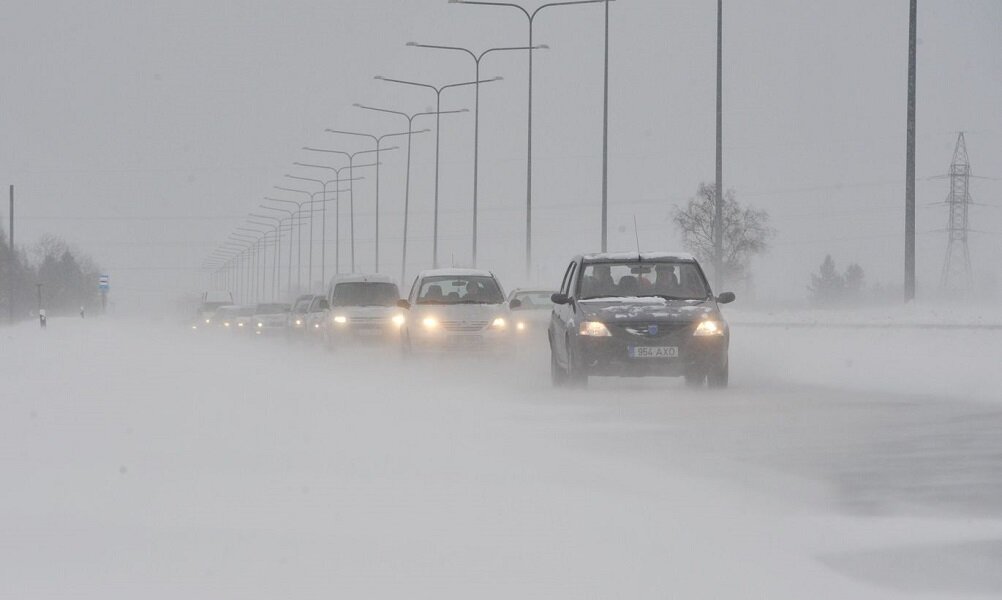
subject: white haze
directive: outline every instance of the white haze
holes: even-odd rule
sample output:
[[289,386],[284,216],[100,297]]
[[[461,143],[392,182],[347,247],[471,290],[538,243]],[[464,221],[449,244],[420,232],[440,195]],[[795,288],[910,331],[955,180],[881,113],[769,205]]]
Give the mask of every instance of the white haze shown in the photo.
[[[990,295],[981,307],[931,302],[945,251],[944,179],[958,131],[964,130],[976,180],[972,180],[972,260],[979,290],[1000,285],[1002,246],[1002,4],[996,0],[920,0],[918,89],[918,302],[823,312],[803,309],[810,274],[830,252],[840,267],[858,261],[871,283],[902,286],[907,1],[725,0],[724,182],[742,200],[770,212],[777,234],[769,253],[753,261],[755,299],[744,288],[724,311],[732,326],[730,389],[693,391],[677,380],[595,379],[586,391],[551,387],[546,341],[539,333],[512,363],[458,358],[404,362],[394,347],[336,354],[279,340],[237,340],[191,331],[187,304],[208,286],[202,262],[290,172],[294,161],[325,161],[301,147],[363,149],[324,128],[398,132],[405,124],[351,107],[356,102],[420,112],[434,97],[373,80],[374,74],[445,84],[473,77],[468,60],[404,46],[409,41],[483,47],[526,43],[518,13],[425,0],[82,2],[43,0],[6,4],[0,24],[0,190],[17,187],[17,243],[26,248],[50,232],[96,260],[111,277],[111,314],[0,326],[0,599],[657,598],[965,598],[1002,596],[1002,370],[1002,315]],[[482,88],[480,261],[510,289],[522,283],[554,287],[572,254],[598,250],[601,170],[601,8],[577,6],[539,17],[536,81],[533,265],[524,269],[526,57],[498,54],[486,60],[483,75],[505,77]],[[714,1],[617,0],[611,7],[610,247],[634,249],[634,218],[644,250],[680,250],[669,214],[714,172]],[[466,115],[442,120],[441,263],[470,262],[472,119]],[[408,276],[431,266],[433,136],[416,139]],[[384,156],[382,272],[399,277],[404,154]],[[372,174],[357,186],[357,271],[374,269]],[[347,210],[341,214],[341,269],[349,270]],[[445,97],[444,109],[471,106],[467,90]],[[334,215],[330,216],[327,276],[334,272]]]
[[[555,598],[905,598],[959,598],[1001,594],[998,429],[1002,417],[995,364],[1002,349],[998,335],[965,331],[859,334],[828,328],[810,331],[734,326],[732,389],[725,392],[691,391],[672,381],[597,380],[589,391],[551,391],[542,337],[512,366],[457,359],[402,363],[394,351],[331,355],[312,348],[193,335],[186,329],[143,321],[53,319],[44,335],[30,324],[2,331],[0,370],[5,391],[0,409],[0,472],[7,483],[0,504],[0,596],[14,598]],[[922,344],[943,349],[933,357],[912,350]]]
[[[526,43],[523,19],[513,11],[452,5],[442,0],[343,0],[335,2],[177,2],[164,3],[42,1],[9,6],[0,25],[0,63],[5,81],[0,113],[0,182],[17,185],[20,212],[19,241],[28,244],[45,232],[57,233],[96,257],[111,275],[117,309],[149,312],[203,286],[200,263],[292,169],[291,162],[330,158],[301,151],[301,146],[348,147],[352,142],[322,132],[327,127],[398,131],[404,123],[351,108],[355,101],[417,111],[434,104],[432,94],[373,81],[376,74],[439,83],[470,80],[473,66],[462,57],[405,47],[407,40],[483,47]],[[727,3],[725,19],[725,185],[742,199],[769,210],[778,231],[773,250],[754,265],[758,295],[767,301],[801,302],[810,274],[830,252],[841,267],[855,260],[866,269],[869,281],[901,285],[907,2],[759,0]],[[714,3],[627,0],[612,6],[610,181],[611,248],[631,249],[636,215],[642,244],[649,249],[679,249],[667,215],[714,175]],[[1002,232],[1002,114],[997,110],[1002,93],[1002,6],[995,0],[924,0],[920,6],[918,92],[918,279],[922,293],[936,288],[945,248],[945,210],[927,205],[946,198],[946,181],[925,178],[947,172],[957,130],[966,130],[974,173],[997,179],[972,181],[972,196],[989,205],[972,211],[973,227],[986,232]],[[535,283],[553,285],[570,255],[599,247],[602,8],[578,7],[540,14],[536,39],[553,47],[537,56],[535,135]],[[505,81],[484,86],[482,95],[481,266],[495,269],[510,285],[524,280],[525,128],[525,56],[498,54],[485,60],[484,75],[504,75]],[[444,264],[469,262],[472,130],[470,114],[443,121],[441,259]],[[410,274],[431,263],[432,135],[416,142]],[[403,153],[384,156],[382,268],[399,277]],[[372,177],[358,185],[358,271],[373,268]],[[974,267],[980,282],[998,280],[999,235],[977,234],[971,240]],[[471,96],[463,89],[443,97],[446,108],[470,106]]]

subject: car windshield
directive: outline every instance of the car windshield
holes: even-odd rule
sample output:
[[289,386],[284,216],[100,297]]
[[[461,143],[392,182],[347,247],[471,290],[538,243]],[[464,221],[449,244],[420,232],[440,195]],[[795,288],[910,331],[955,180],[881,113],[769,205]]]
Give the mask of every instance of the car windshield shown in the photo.
[[416,304],[500,304],[504,303],[504,298],[495,280],[488,276],[437,276],[426,278],[422,281]]
[[519,300],[522,305],[515,310],[548,310],[552,308],[552,303],[551,298],[552,292],[536,291],[527,291],[525,292],[518,292],[513,295],[513,300]]
[[237,316],[253,316],[255,313],[255,306],[248,306],[246,307],[242,307],[236,311]]
[[668,299],[691,300],[705,300],[709,295],[708,288],[702,274],[695,264],[687,262],[651,262],[629,261],[631,262],[613,263],[605,262],[585,265],[580,286],[580,298],[584,300],[596,298],[619,297],[662,297]]
[[358,306],[374,306],[393,307],[399,299],[399,290],[395,284],[386,282],[347,282],[336,284],[333,294],[333,306],[339,307]]
[[264,315],[282,314],[289,311],[289,305],[285,304],[261,304],[257,306],[255,314]]

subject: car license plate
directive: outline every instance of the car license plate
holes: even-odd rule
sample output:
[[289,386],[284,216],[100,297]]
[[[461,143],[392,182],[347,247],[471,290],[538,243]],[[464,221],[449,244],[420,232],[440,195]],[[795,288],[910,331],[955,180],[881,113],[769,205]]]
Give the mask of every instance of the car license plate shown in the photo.
[[676,358],[679,356],[678,347],[635,346],[628,349],[630,358]]

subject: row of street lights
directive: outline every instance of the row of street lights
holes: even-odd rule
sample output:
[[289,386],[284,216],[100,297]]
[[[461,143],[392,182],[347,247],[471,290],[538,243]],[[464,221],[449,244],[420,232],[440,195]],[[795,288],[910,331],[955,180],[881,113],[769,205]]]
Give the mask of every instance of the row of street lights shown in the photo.
[[[354,193],[355,169],[375,167],[375,270],[380,272],[380,153],[400,149],[396,146],[382,147],[387,138],[407,136],[407,146],[401,266],[401,284],[406,280],[412,149],[413,136],[430,130],[414,130],[414,122],[418,117],[435,116],[435,191],[434,196],[432,265],[438,268],[441,115],[470,112],[466,109],[442,111],[441,94],[448,89],[472,86],[475,90],[474,113],[474,144],[471,252],[473,265],[478,263],[480,85],[500,81],[501,77],[481,79],[481,63],[486,56],[497,52],[524,51],[528,53],[528,114],[527,119],[525,248],[526,274],[531,273],[532,258],[533,142],[533,68],[535,51],[549,48],[544,44],[535,44],[535,19],[544,9],[589,4],[605,4],[605,48],[601,233],[601,250],[607,250],[609,5],[612,0],[572,0],[544,4],[530,11],[515,3],[474,0],[449,0],[449,3],[518,9],[526,18],[528,26],[528,44],[523,46],[504,46],[475,51],[465,47],[408,42],[411,47],[464,53],[473,59],[475,70],[473,80],[437,86],[427,83],[377,76],[379,81],[431,90],[436,94],[436,109],[413,113],[355,103],[356,108],[405,118],[408,131],[381,135],[347,130],[327,129],[327,133],[365,138],[373,141],[374,148],[351,153],[338,149],[303,147],[305,151],[339,155],[347,159],[348,165],[339,167],[296,161],[295,166],[333,171],[336,178],[329,180],[286,174],[287,178],[319,185],[320,191],[275,186],[277,190],[304,195],[309,199],[300,202],[266,196],[266,201],[290,206],[285,209],[264,204],[261,208],[286,214],[285,218],[251,215],[271,222],[248,221],[249,225],[270,228],[266,231],[242,227],[206,260],[205,267],[213,273],[214,285],[238,287],[245,300],[258,301],[266,296],[267,256],[260,256],[269,244],[275,248],[272,270],[271,298],[279,297],[281,236],[288,222],[289,248],[286,295],[293,295],[292,258],[296,254],[296,289],[302,292],[302,230],[304,217],[309,216],[308,288],[313,289],[314,214],[316,204],[320,204],[322,219],[320,269],[321,282],[326,281],[326,205],[328,201],[328,186],[333,183],[336,221],[336,273],[340,272],[340,193],[347,193],[349,198],[350,263],[352,272],[356,271]],[[375,154],[374,163],[355,165],[356,156]],[[348,170],[347,179],[340,176],[344,169]],[[349,183],[346,190],[340,189],[343,182]]]

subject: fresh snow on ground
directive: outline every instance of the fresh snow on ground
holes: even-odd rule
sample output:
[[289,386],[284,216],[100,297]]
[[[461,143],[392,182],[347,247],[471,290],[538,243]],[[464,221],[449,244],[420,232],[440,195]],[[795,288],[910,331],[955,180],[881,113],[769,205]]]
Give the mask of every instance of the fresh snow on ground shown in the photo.
[[0,330],[0,598],[241,598],[834,598],[955,598],[1002,594],[1002,481],[998,360],[999,332],[923,330],[902,332],[733,327],[731,390],[693,391],[672,380],[596,380],[588,390],[551,390],[544,340],[510,366],[468,359],[401,361],[397,351],[373,349],[336,355],[275,340],[234,340],[141,321],[52,319],[46,332],[28,324]]

